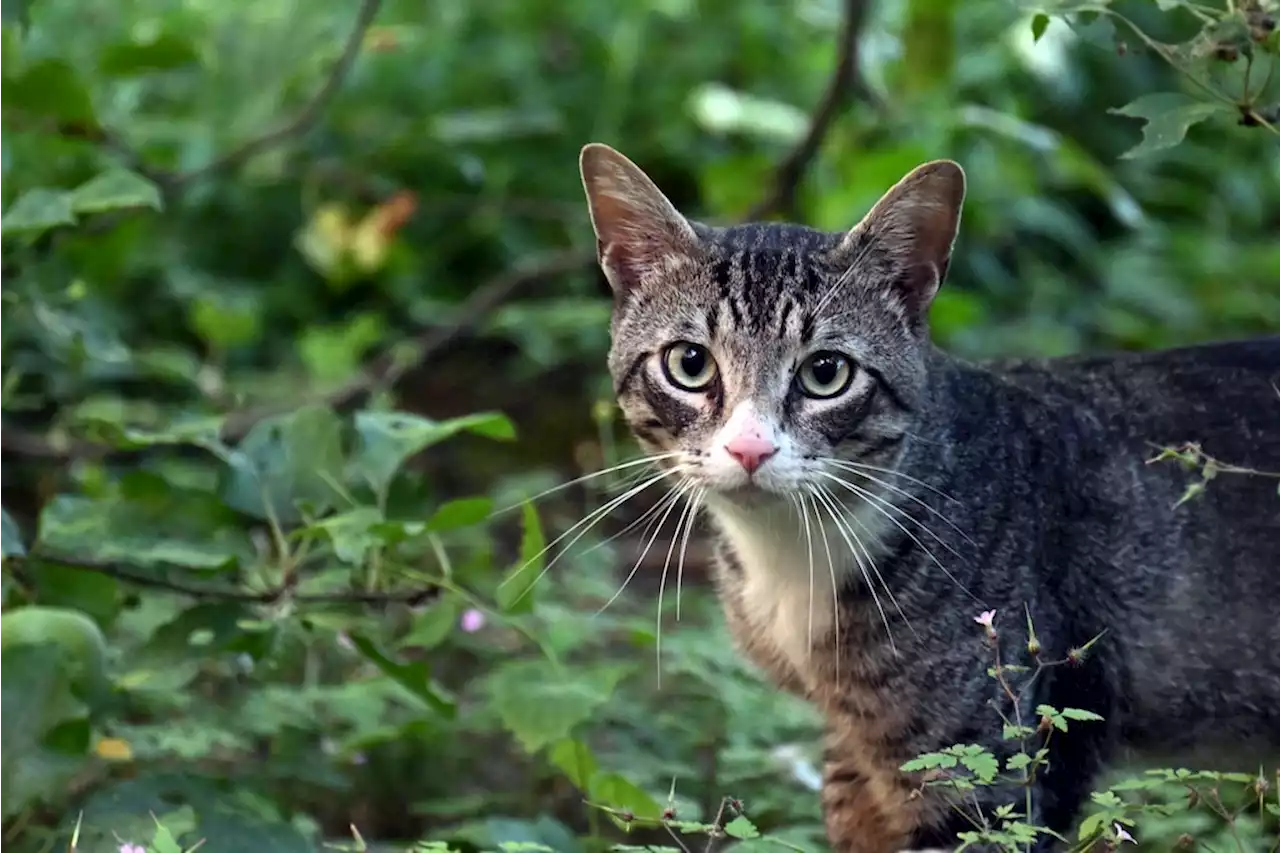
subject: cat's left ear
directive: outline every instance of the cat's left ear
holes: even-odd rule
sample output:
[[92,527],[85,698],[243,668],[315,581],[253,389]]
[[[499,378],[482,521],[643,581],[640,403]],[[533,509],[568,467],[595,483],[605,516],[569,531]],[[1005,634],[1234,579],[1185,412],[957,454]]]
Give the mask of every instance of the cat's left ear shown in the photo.
[[620,293],[648,282],[666,277],[699,256],[699,240],[691,225],[642,170],[622,154],[604,144],[593,143],[585,146],[580,155],[580,171],[597,240],[598,260],[615,293]]
[[965,172],[957,163],[946,159],[923,164],[911,171],[885,194],[859,224],[846,234],[836,251],[836,258],[847,259],[854,279],[862,273],[890,277],[893,291],[919,319],[923,317],[946,276],[959,227],[966,190]]

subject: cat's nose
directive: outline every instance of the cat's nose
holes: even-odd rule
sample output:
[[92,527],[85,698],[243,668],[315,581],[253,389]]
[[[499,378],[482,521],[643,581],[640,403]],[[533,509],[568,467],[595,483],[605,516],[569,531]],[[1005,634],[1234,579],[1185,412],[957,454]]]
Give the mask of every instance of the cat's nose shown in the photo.
[[764,462],[777,453],[778,447],[771,441],[756,435],[745,434],[736,436],[725,444],[725,451],[738,462],[748,474],[754,473]]

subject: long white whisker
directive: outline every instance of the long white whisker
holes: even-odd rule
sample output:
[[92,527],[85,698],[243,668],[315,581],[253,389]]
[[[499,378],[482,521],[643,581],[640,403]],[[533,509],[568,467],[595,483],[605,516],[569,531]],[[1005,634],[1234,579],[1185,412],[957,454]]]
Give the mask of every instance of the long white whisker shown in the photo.
[[691,532],[696,521],[697,512],[700,507],[701,501],[705,494],[705,488],[700,488],[692,497],[693,507],[691,511],[689,524],[686,526],[677,566],[676,617],[677,623],[680,619],[681,609],[681,595],[683,570],[687,548]]
[[672,451],[631,460],[581,476],[523,499],[516,503],[492,512],[490,516],[497,516],[518,508],[564,489],[619,471],[676,457],[682,455],[682,451]]
[[897,653],[896,647],[887,616],[881,603],[873,581],[867,570],[862,557],[850,538],[851,530],[842,520],[835,508],[835,502],[830,492],[820,485],[816,485],[814,495],[823,504],[854,559],[872,595],[873,601],[881,617],[892,650]]
[[822,460],[860,471],[867,470],[896,476],[927,489],[940,497],[954,503],[962,503],[957,498],[929,483],[897,470],[873,465],[856,460],[826,458]]
[[[648,552],[656,539],[657,530],[641,552],[638,558],[620,586],[609,600],[597,610],[594,616],[599,616],[621,596],[634,577]],[[638,521],[642,520],[647,516],[654,516],[673,506],[679,500],[683,487],[688,483],[687,479],[683,479],[676,486],[672,488],[658,501]],[[640,535],[642,539],[647,536],[656,523],[660,523],[659,519],[652,519]],[[662,519],[666,517],[664,512]]]
[[[676,542],[680,538],[681,526],[688,517],[691,522],[690,510],[695,506],[691,495],[677,521],[675,530],[665,559],[661,576],[657,606],[655,640],[656,674],[656,686],[661,689],[661,661],[662,607],[667,575]],[[681,495],[688,494],[692,486],[682,489]],[[670,513],[670,508],[664,516]]]
[[803,500],[803,496],[798,496],[795,501],[800,513],[805,536],[808,565],[808,649],[807,654],[811,654],[813,645],[813,608],[815,591],[814,582],[813,541],[811,527],[806,505]]
[[870,503],[886,517],[893,519],[887,515],[887,511],[891,511],[900,515],[917,526],[948,551],[954,557],[962,562],[966,559],[943,538],[922,521],[901,507],[869,490],[857,485],[829,472],[819,472],[821,476],[834,481],[864,500]]
[[832,586],[832,599],[834,630],[835,668],[838,691],[841,670],[840,661],[840,651],[842,643],[840,620],[839,588],[835,571],[834,559],[822,519],[818,511],[817,498],[810,492],[807,496],[812,502],[814,509],[814,514],[827,560]]
[[661,472],[620,496],[611,500],[592,512],[549,543],[539,552],[527,560],[499,584],[500,588],[515,578],[558,543],[578,529],[582,528],[566,546],[548,562],[522,595],[535,586],[558,560],[566,554],[570,548],[608,514],[631,498],[673,473],[676,473],[683,469],[677,468]]
[[[902,608],[896,596],[885,580],[876,563],[866,543],[850,529],[856,541],[861,544],[864,553],[874,573],[892,604],[910,631],[918,637],[918,633]],[[844,506],[843,502],[836,500],[836,505],[845,511],[849,520],[862,530],[868,540],[874,542],[876,538],[875,533],[869,529],[863,521],[858,517],[857,512]]]
[[904,511],[870,492],[829,473],[821,472],[823,476],[836,482],[868,502],[870,506],[892,523],[922,549],[931,561],[962,591],[977,603],[984,606],[984,602],[976,596],[956,578],[926,545],[906,527],[885,510],[891,508],[905,515],[924,530],[932,535],[958,559],[964,559],[925,525]]
[[971,545],[976,545],[973,539],[945,515],[918,497],[903,489],[867,473],[856,466],[843,460],[828,460],[826,462],[834,467],[853,473],[907,498],[918,504],[948,525]]

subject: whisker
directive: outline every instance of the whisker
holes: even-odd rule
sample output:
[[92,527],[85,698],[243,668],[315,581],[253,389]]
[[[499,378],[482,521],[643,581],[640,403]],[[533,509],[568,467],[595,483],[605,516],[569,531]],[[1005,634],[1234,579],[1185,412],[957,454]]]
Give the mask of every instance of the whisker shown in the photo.
[[836,685],[838,691],[840,686],[840,653],[842,642],[840,623],[840,614],[839,591],[835,570],[834,559],[822,519],[818,511],[817,499],[811,492],[800,499],[806,496],[811,500],[814,510],[815,522],[818,527],[826,556],[832,585],[833,596],[832,601],[833,615]]
[[871,577],[868,572],[861,556],[849,537],[852,531],[842,520],[835,508],[834,498],[828,490],[819,484],[815,486],[814,496],[822,503],[836,527],[837,531],[848,547],[872,595],[873,601],[881,617],[891,649],[897,654],[896,646],[888,620]]
[[[913,501],[934,515],[949,526],[959,535],[972,545],[976,545],[974,540],[945,515],[918,497],[903,489],[867,473],[859,467],[860,463],[851,463],[846,460],[825,459],[826,463],[859,476],[905,497]],[[943,493],[940,493],[942,497],[953,500]],[[934,487],[921,483],[929,489]],[[890,469],[876,469],[875,470],[887,471]]]
[[953,556],[963,562],[965,558],[942,537],[919,519],[901,507],[869,490],[857,485],[829,472],[819,472],[820,476],[834,481],[864,500],[874,504],[876,508],[882,511],[890,510],[902,516],[913,523],[943,547]]
[[[655,639],[656,677],[656,687],[661,690],[661,664],[662,606],[667,576],[676,541],[680,538],[681,527],[687,518],[692,521],[690,511],[695,505],[691,494],[684,508],[678,518],[672,540],[668,549],[661,576],[657,605]],[[692,487],[686,487],[680,494],[688,494]],[[667,514],[672,510],[668,509]]]
[[525,504],[534,502],[564,489],[619,471],[672,458],[682,455],[682,451],[671,451],[666,453],[651,455],[626,461],[622,463],[581,476],[523,499],[518,502],[492,512],[490,516],[497,516],[521,507]]
[[811,654],[813,645],[813,607],[815,591],[814,582],[813,538],[806,504],[800,495],[793,500],[799,510],[805,535],[808,564],[808,647],[807,654]]
[[821,475],[833,480],[860,497],[868,501],[869,505],[897,527],[923,550],[932,562],[962,591],[977,603],[985,607],[985,603],[975,595],[953,575],[928,547],[907,528],[887,512],[885,506],[905,515],[922,529],[930,533],[958,559],[963,561],[963,557],[957,553],[944,541],[940,539],[925,525],[898,507],[859,487],[823,471]]
[[[830,464],[860,473],[870,471],[896,476],[927,489],[945,500],[955,503],[963,503],[958,499],[927,482],[895,469],[872,465],[859,461],[829,457],[824,457],[819,459]],[[889,484],[880,483],[888,488],[890,488]],[[874,479],[864,474],[869,479]]]
[[[593,617],[600,615],[620,597],[634,577],[656,538],[657,534],[655,529],[653,537],[649,540],[648,544],[641,552],[638,558],[618,589],[609,600],[597,610]],[[637,522],[648,516],[655,516],[660,512],[673,506],[679,499],[682,488],[688,483],[687,479],[683,479],[676,486],[672,488],[658,501]],[[646,526],[641,535],[642,539],[647,536],[656,523],[660,525],[661,520],[653,519]],[[666,512],[661,519],[665,520]]]
[[680,621],[681,609],[681,596],[683,569],[689,540],[702,499],[705,495],[705,488],[700,488],[693,496],[693,506],[689,523],[686,527],[681,546],[680,554],[677,565],[676,617],[676,621]]
[[[919,635],[914,626],[903,610],[896,596],[885,580],[868,548],[867,544],[855,535],[855,539],[860,543],[871,567],[892,604],[910,631],[918,637]],[[845,510],[848,519],[858,526],[869,540],[875,542],[876,536],[858,516],[856,510],[848,509],[841,501],[836,500],[837,506]]]
[[548,544],[539,552],[527,560],[499,584],[499,589],[518,576],[529,566],[544,555],[553,547],[576,530],[582,528],[567,545],[546,564],[521,597],[535,586],[558,560],[566,554],[572,546],[612,511],[639,493],[673,473],[676,473],[684,469],[676,468],[654,475],[638,486],[634,487],[622,496],[614,498],[590,513]]

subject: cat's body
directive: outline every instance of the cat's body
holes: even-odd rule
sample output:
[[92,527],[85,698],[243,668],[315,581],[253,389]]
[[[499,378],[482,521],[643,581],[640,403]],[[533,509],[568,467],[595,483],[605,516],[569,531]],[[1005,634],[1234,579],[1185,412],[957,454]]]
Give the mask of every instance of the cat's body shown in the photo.
[[[831,235],[792,226],[746,226],[721,231],[687,223],[629,161],[602,146],[588,146],[582,163],[604,268],[616,290],[611,363],[620,402],[637,436],[651,450],[679,453],[663,462],[705,502],[719,532],[717,587],[739,648],[781,686],[815,701],[827,720],[823,799],[829,837],[838,851],[884,853],[921,846],[954,847],[957,830],[972,828],[938,796],[898,768],[914,756],[958,743],[985,744],[1003,758],[1009,754],[996,709],[1035,726],[1037,704],[1086,709],[1105,717],[1055,736],[1049,770],[1036,778],[1033,821],[1065,835],[1098,771],[1124,747],[1178,753],[1197,747],[1280,748],[1280,503],[1274,479],[1221,474],[1202,494],[1174,508],[1196,475],[1172,460],[1148,465],[1158,446],[1194,442],[1225,464],[1280,472],[1280,338],[1135,355],[976,366],[949,357],[928,343],[925,312],[946,271],[963,196],[963,175],[952,163],[922,167],[894,188],[853,232]],[[1042,661],[1058,661],[1102,632],[1081,662],[1045,669],[1015,707],[988,673],[995,650],[975,616],[990,609],[1002,662],[1029,665],[1027,614],[1033,619]],[[983,814],[1016,795],[978,789]],[[1007,676],[1016,693],[1028,675]]]

